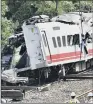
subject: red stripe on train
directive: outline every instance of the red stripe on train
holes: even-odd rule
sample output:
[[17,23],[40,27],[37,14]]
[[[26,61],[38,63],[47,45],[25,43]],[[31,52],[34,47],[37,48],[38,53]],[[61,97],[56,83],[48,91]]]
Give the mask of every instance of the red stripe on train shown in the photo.
[[[80,56],[76,56],[78,57],[71,57],[64,59],[62,59],[52,60],[52,62],[56,62],[69,60],[74,59],[80,58]],[[49,60],[49,62],[50,62],[50,61]]]
[[[80,59],[80,55],[78,56],[70,57],[62,59],[60,59],[52,60],[52,61],[53,62],[65,61],[70,60],[76,59]],[[89,54],[91,57],[93,54]],[[51,60],[49,60],[47,61],[50,62]]]
[[[52,62],[56,62],[69,60],[74,59],[80,58],[80,56],[76,56],[72,57],[61,59],[52,60]],[[49,62],[51,61],[49,60],[48,60]]]
[[[80,58],[80,51],[76,52],[72,52],[59,54],[52,55],[51,54],[52,62],[56,62],[68,60]],[[93,55],[93,49],[89,49],[91,50],[88,50],[89,55]],[[50,56],[48,56],[46,57],[49,62],[51,60],[50,57]]]
[[89,49],[88,51],[89,53],[93,53],[93,49]]
[[[80,55],[80,51],[76,51],[78,52],[72,52],[59,54],[51,55],[51,58],[54,59],[64,58],[74,56]],[[46,56],[47,60],[50,60],[50,56]]]

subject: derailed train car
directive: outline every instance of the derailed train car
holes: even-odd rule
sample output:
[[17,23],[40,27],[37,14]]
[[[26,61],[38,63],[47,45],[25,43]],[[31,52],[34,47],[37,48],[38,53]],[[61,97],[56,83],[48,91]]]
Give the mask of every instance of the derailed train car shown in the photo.
[[[50,19],[47,17],[41,18],[41,16],[37,16],[36,18],[32,18],[25,22],[24,23],[22,27],[23,28],[23,32],[21,37],[17,33],[17,37],[13,39],[15,49],[15,51],[13,55],[10,68],[17,68],[17,72],[21,77],[25,76],[30,78],[33,77],[40,80],[50,79],[54,77],[56,78],[61,71],[61,75],[64,76],[68,73],[76,72],[87,69],[86,68],[86,67],[90,67],[93,63],[93,40],[92,42],[93,34],[92,29],[93,27],[89,26],[88,25],[87,23],[83,23],[83,35],[82,32],[81,25],[78,25],[73,23],[55,22],[50,22]],[[14,41],[15,39],[16,41],[15,43]]]
[[92,31],[92,27],[83,24],[84,29],[83,30],[83,34],[82,34],[80,26],[73,24],[66,24],[59,22],[46,22],[38,23],[38,21],[32,22],[28,21],[24,23],[22,27],[23,29],[24,36],[27,49],[27,51],[29,58],[29,63],[31,70],[40,74],[41,73],[40,77],[42,75],[43,75],[47,78],[48,78],[50,74],[51,76],[53,72],[57,74],[60,71],[58,70],[62,70],[63,77],[64,76],[65,76],[67,72],[72,71],[70,72],[75,72],[80,71],[86,69],[86,66],[89,67],[93,64],[93,43],[92,38],[93,36]]

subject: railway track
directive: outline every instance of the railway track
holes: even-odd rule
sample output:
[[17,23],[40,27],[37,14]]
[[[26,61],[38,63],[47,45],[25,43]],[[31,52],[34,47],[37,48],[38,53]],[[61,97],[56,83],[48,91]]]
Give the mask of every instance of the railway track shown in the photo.
[[87,94],[85,95],[81,95],[84,94],[86,92],[90,91],[90,89],[93,89],[92,86],[92,80],[89,79],[85,80],[87,79],[83,80],[78,80],[74,79],[76,80],[68,80],[66,81],[60,80],[60,82],[56,81],[51,83],[51,86],[50,86],[48,91],[27,91],[26,93],[26,97],[20,102],[23,103],[27,103],[25,102],[34,103],[39,103],[37,102],[44,103],[49,103],[53,102],[57,103],[61,103],[69,100],[71,92],[73,91],[79,96],[77,96],[81,103],[82,102],[84,101],[84,98],[87,98]]
[[1,86],[1,90],[13,90],[11,89],[18,90],[27,90],[25,91],[30,90],[37,90],[38,87],[32,86]]
[[[45,101],[47,101],[47,102],[50,101],[49,98],[52,99],[51,101],[54,100],[55,103],[55,100],[56,99],[55,96],[57,97],[57,99],[59,99],[60,100],[59,102],[60,103],[60,101],[64,101],[65,100],[66,101],[66,98],[65,97],[67,96],[68,97],[68,94],[70,96],[70,94],[72,91],[75,91],[79,96],[77,96],[80,101],[80,102],[83,102],[84,100],[87,96],[86,96],[88,94],[84,95],[84,93],[86,93],[89,92],[90,90],[87,89],[91,89],[92,86],[91,85],[93,83],[91,81],[89,78],[88,80],[76,80],[76,79],[74,81],[73,80],[69,80],[69,81],[68,80],[64,82],[64,81],[60,80],[60,82],[57,81],[51,82],[51,85],[49,86],[50,88],[49,88],[49,91],[46,92],[46,91],[44,91],[42,92],[43,89],[42,89],[45,86],[46,88],[47,84],[44,84],[43,86],[3,86],[1,87],[2,90],[11,90],[11,89],[14,89],[14,90],[21,90],[22,91],[22,90],[25,90],[26,92],[25,91],[26,95],[25,95],[25,98],[23,98],[24,99],[18,102],[21,102],[21,103],[27,103],[28,102],[28,103],[32,103],[32,102],[34,103],[37,102],[38,100],[40,100],[40,102],[42,102],[42,99],[45,99]],[[46,95],[44,94],[49,93],[50,94],[48,97],[48,98],[46,98]],[[84,93],[77,93],[78,91],[84,92]],[[42,90],[38,90],[38,88],[42,89]],[[67,93],[67,95],[66,96],[63,95]],[[55,94],[59,94],[59,96],[57,96]],[[63,99],[61,98],[63,96]],[[37,101],[35,99],[37,99]],[[47,101],[47,99],[49,100]],[[88,88],[89,85],[89,88]],[[53,97],[50,97],[53,96]],[[81,87],[81,86],[83,86]],[[79,89],[81,89],[79,90]],[[50,95],[52,95],[50,96]],[[90,80],[90,81],[89,80]],[[90,83],[90,84],[89,84]],[[87,86],[87,87],[86,86]],[[42,88],[41,88],[42,87]],[[84,90],[85,89],[85,90]],[[87,90],[87,91],[86,90]],[[85,92],[86,91],[86,92]],[[40,99],[41,99],[41,100]],[[14,102],[14,101],[13,102]]]
[[61,78],[70,79],[93,79],[93,66],[89,68],[79,72],[75,74],[71,74],[67,75],[64,77]]
[[[17,96],[15,97],[16,99],[17,97],[20,98],[21,97],[22,99],[22,94],[24,94],[23,91],[27,92],[30,91],[40,91],[44,90],[50,86],[47,86],[49,83],[51,87],[53,84],[60,83],[57,78],[55,81],[53,81],[46,83],[42,85],[37,86],[39,85],[35,86],[1,86],[1,91],[2,89],[1,94],[3,95],[3,99],[4,97],[7,98],[14,98],[13,96]],[[77,74],[73,74],[67,75],[66,76],[61,78],[60,80],[63,81],[61,80],[65,78],[68,79],[76,79],[74,80],[79,79],[85,79],[83,80],[87,79],[90,80],[88,79],[93,79],[93,69],[89,70],[87,70],[83,72]],[[77,97],[82,101],[82,99],[83,99],[87,98],[85,97],[82,98],[82,97],[84,94],[82,94]],[[19,94],[21,96],[18,96],[18,94],[16,93],[21,93]],[[86,95],[87,92],[89,91],[85,92]],[[13,93],[11,93],[12,90]],[[14,93],[15,91],[15,95]]]

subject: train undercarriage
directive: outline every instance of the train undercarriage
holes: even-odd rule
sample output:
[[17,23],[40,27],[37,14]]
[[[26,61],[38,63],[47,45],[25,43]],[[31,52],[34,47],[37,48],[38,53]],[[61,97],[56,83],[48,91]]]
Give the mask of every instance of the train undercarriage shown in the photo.
[[65,77],[67,75],[73,74],[77,74],[86,70],[87,70],[93,66],[93,59],[89,59],[91,60],[86,61],[88,62],[84,61],[74,63],[70,63],[62,65],[53,66],[44,68],[42,68],[34,70],[30,70],[30,69],[26,71],[20,72],[19,71],[18,76],[23,77],[28,77],[29,79],[29,83],[27,84],[36,84],[40,85],[42,84],[51,82],[56,80],[60,80],[62,77],[64,81],[66,80]]

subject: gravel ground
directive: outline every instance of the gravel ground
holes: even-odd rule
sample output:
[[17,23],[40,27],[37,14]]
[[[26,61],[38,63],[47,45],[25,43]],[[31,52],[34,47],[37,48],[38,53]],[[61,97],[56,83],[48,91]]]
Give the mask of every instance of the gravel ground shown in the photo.
[[60,82],[55,82],[51,84],[48,91],[31,91],[31,90],[26,92],[25,94],[25,98],[21,101],[17,103],[63,103],[69,100],[70,98],[70,94],[73,90],[75,92],[77,96],[89,90],[93,89],[93,79],[88,79],[84,80],[84,79],[82,80],[69,80],[65,81],[65,82],[61,80]]

